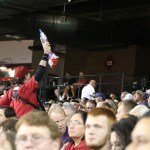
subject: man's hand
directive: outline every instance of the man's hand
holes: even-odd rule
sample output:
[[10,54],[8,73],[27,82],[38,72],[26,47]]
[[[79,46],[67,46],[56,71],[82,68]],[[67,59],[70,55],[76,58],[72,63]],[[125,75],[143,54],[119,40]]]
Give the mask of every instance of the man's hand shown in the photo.
[[49,54],[51,51],[50,43],[48,42],[44,42],[46,43],[42,43],[43,49],[44,49],[44,53]]

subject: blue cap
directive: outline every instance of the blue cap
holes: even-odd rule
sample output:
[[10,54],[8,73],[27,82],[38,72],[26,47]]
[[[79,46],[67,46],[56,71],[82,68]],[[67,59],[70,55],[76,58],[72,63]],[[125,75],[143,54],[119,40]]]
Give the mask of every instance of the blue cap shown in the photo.
[[143,99],[146,100],[149,98],[149,95],[145,92],[143,96]]
[[99,92],[100,93],[96,93],[93,97],[95,98],[100,97],[102,97],[103,100],[105,100],[105,95],[103,93]]

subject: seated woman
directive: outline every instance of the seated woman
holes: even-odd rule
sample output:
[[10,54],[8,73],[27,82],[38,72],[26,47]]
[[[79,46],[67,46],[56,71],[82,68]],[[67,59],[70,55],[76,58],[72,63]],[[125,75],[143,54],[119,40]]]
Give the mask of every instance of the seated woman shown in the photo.
[[126,147],[131,141],[131,133],[134,127],[138,120],[138,118],[134,116],[130,115],[128,118],[124,119],[121,120],[117,122],[113,125],[111,129],[110,140],[111,146],[111,150],[124,150]]
[[87,112],[83,111],[80,110],[80,111],[74,114],[68,123],[68,132],[71,139],[71,141],[65,146],[64,150],[79,150],[77,149],[86,150],[90,150],[87,146],[84,139],[85,129],[85,123],[87,116]]

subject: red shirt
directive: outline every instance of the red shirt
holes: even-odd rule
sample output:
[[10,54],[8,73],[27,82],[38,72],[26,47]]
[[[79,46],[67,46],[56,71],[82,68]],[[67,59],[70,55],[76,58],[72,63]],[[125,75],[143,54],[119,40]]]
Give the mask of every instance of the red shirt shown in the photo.
[[[14,108],[15,111],[17,116],[19,117],[30,111],[34,109],[33,107],[28,104],[26,104],[19,99],[16,98],[12,99],[13,88],[9,90],[0,100],[0,106],[4,105],[8,105]],[[36,92],[35,92],[38,87],[38,83],[36,81],[34,75],[30,80],[21,86],[18,90],[18,92],[19,96],[25,99],[30,101],[32,103],[37,106],[38,105],[37,96]]]
[[89,150],[91,149],[87,147],[85,140],[82,140],[79,144],[80,145],[78,145],[75,147],[74,148],[75,144],[74,142],[69,142],[66,146],[64,150]]
[[76,81],[74,84],[82,84],[80,85],[84,84],[82,85],[87,84],[87,79],[83,78],[81,78],[81,79]]

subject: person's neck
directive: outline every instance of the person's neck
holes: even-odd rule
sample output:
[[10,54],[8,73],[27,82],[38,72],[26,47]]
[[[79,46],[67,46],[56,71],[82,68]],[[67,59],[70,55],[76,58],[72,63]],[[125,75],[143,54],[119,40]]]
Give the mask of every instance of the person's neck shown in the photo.
[[75,147],[78,146],[80,144],[81,140],[82,139],[76,138],[78,139],[73,139],[73,140],[75,144],[74,148]]
[[145,100],[141,99],[137,101],[137,104],[140,104],[141,102],[145,102],[143,101]]
[[110,150],[110,145],[109,140],[103,147],[95,149],[93,150]]

